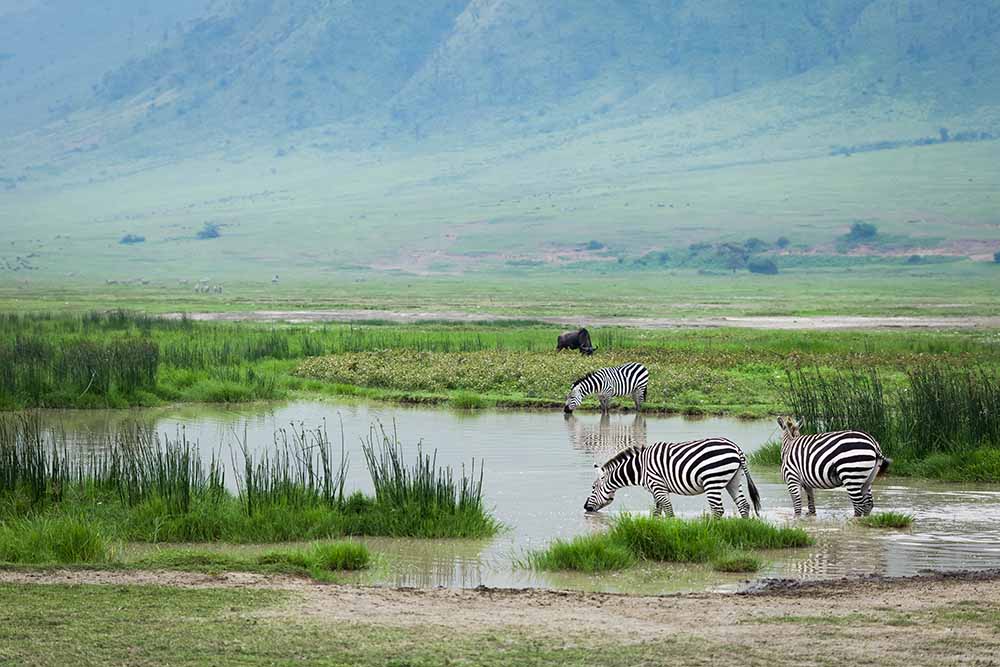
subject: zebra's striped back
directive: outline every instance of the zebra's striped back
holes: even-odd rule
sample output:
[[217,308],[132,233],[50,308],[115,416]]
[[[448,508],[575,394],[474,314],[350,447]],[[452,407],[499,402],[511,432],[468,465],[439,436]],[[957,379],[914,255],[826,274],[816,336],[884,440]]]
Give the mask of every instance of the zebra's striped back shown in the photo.
[[731,441],[722,437],[677,443],[657,443],[647,448],[645,459],[645,473],[649,479],[661,480],[669,492],[681,495],[699,495],[709,488],[725,486],[746,460],[741,449]]
[[606,409],[608,401],[613,397],[631,396],[636,399],[637,409],[645,397],[649,376],[646,366],[636,362],[630,362],[620,366],[603,368],[594,371],[573,383],[564,409],[568,413],[576,409],[587,395],[596,394],[601,401],[602,409]]
[[871,436],[859,431],[836,431],[783,439],[781,454],[783,476],[787,479],[791,476],[807,488],[829,489],[860,483],[869,478],[872,472],[884,458],[880,446]]

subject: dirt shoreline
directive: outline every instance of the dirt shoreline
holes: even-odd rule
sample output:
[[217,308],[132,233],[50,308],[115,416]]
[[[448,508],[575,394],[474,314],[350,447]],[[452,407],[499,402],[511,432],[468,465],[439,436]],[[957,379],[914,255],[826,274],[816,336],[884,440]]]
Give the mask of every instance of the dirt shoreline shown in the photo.
[[649,318],[627,317],[620,318],[556,317],[522,317],[485,313],[472,313],[457,311],[434,311],[416,312],[381,310],[260,310],[241,312],[215,312],[167,313],[162,316],[167,319],[179,319],[183,317],[198,321],[238,321],[304,323],[386,321],[401,323],[422,323],[439,321],[462,323],[474,323],[528,320],[568,327],[579,326],[582,322],[592,327],[605,327],[614,326],[651,329],[684,328],[740,328],[770,330],[898,330],[996,329],[1000,327],[1000,316],[917,317],[913,316],[881,317],[853,316],[723,316],[680,318]]
[[948,604],[981,601],[1000,604],[1000,569],[929,574],[896,578],[877,575],[817,581],[763,580],[738,593],[695,592],[657,596],[537,589],[504,589],[481,587],[474,589],[369,587],[353,585],[323,584],[293,577],[244,573],[211,574],[167,571],[134,571],[57,569],[39,570],[0,570],[0,584],[31,585],[94,585],[103,586],[148,585],[182,588],[243,588],[294,591],[297,595],[292,608],[270,612],[348,621],[364,618],[365,622],[402,628],[430,624],[458,629],[512,626],[601,632],[614,625],[616,632],[638,632],[645,636],[677,631],[696,633],[710,622],[716,629],[727,624],[732,633],[746,620],[818,613],[835,616],[890,610],[896,614],[920,614]]

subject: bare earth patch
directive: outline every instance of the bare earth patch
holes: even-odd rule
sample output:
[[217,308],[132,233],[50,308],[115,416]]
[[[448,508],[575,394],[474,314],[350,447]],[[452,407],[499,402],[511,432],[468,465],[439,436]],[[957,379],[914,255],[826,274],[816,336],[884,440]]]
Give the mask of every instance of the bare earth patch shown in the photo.
[[[537,321],[569,327],[577,326],[586,319],[588,326],[615,326],[653,329],[666,328],[713,328],[730,327],[769,330],[855,330],[1000,328],[1000,316],[914,317],[907,316],[887,317],[841,316],[735,316],[731,317],[714,316],[685,318],[609,318],[547,317],[529,318]],[[202,321],[233,321],[286,322],[290,323],[370,321],[375,320],[408,323],[440,321],[473,323],[523,319],[488,313],[472,313],[457,311],[423,311],[417,312],[378,310],[307,310],[303,311],[271,311],[170,313],[163,316],[168,319],[186,318]]]

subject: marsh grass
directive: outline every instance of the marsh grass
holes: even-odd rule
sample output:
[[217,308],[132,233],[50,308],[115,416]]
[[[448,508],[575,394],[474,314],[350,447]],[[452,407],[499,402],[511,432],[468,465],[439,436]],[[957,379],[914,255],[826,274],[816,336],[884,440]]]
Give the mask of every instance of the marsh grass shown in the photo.
[[635,564],[638,559],[628,547],[617,542],[607,533],[577,536],[571,540],[555,540],[546,549],[529,552],[518,565],[538,570],[556,571],[563,570],[591,573],[625,569]]
[[858,524],[872,528],[879,528],[896,529],[909,528],[912,524],[914,520],[913,516],[909,514],[894,512],[880,512],[856,519]]
[[894,459],[893,470],[898,473],[923,474],[944,479],[994,481],[1000,478],[1000,457],[995,454],[1000,441],[1000,377],[996,370],[979,367],[944,366],[938,363],[913,366],[892,389],[885,389],[879,371],[875,368],[833,374],[801,370],[789,374],[787,401],[795,414],[801,418],[804,433],[851,429],[864,431],[876,438],[886,455]]
[[687,563],[711,563],[717,570],[732,572],[755,571],[761,567],[761,560],[747,550],[796,548],[812,545],[814,540],[802,529],[774,526],[757,519],[716,518],[682,519],[624,515],[617,518],[608,532],[580,537],[567,541],[557,540],[543,550],[530,552],[522,562],[526,566],[543,570],[575,570],[587,572],[622,569],[640,560]]
[[72,516],[56,517],[35,517],[17,519],[0,524],[0,562],[19,564],[93,564],[110,562],[113,558],[113,549],[100,530],[89,522]]
[[753,466],[763,466],[776,467],[781,465],[781,442],[773,440],[766,443],[756,450],[747,455],[748,463]]
[[224,469],[216,455],[206,465],[196,445],[183,438],[170,440],[138,427],[123,428],[88,456],[71,457],[53,434],[42,431],[39,419],[29,415],[0,415],[0,525],[23,533],[29,528],[16,522],[24,518],[60,519],[71,516],[90,523],[102,533],[122,540],[160,543],[220,541],[241,543],[320,539],[343,535],[371,535],[419,537],[488,537],[501,528],[482,504],[483,467],[473,460],[470,474],[457,474],[449,467],[437,466],[434,458],[419,450],[411,465],[396,435],[372,428],[364,450],[376,490],[376,497],[344,492],[348,462],[342,445],[337,452],[323,428],[279,430],[271,449],[254,454],[244,439],[234,459],[237,494],[226,489]]

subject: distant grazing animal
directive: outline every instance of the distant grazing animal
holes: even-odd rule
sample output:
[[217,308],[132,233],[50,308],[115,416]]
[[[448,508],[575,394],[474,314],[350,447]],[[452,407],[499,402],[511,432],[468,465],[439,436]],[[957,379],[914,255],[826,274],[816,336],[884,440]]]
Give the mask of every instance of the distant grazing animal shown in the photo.
[[565,402],[564,412],[569,415],[580,405],[586,396],[597,393],[602,413],[608,412],[612,398],[618,396],[631,396],[635,404],[636,411],[640,410],[646,395],[649,373],[645,366],[634,361],[620,366],[598,369],[574,382]]
[[579,349],[581,354],[588,355],[593,354],[595,348],[592,344],[589,332],[586,328],[582,328],[577,331],[564,333],[558,336],[557,343],[557,351],[561,351],[564,349]]
[[866,516],[873,510],[872,484],[876,476],[886,471],[892,460],[883,455],[879,444],[868,434],[858,431],[839,431],[802,436],[798,424],[793,418],[777,418],[782,431],[781,458],[781,472],[792,499],[795,515],[800,516],[802,508],[802,493],[806,495],[809,515],[816,515],[814,489],[828,489],[845,487],[852,501],[855,517]]
[[609,460],[602,467],[595,464],[596,478],[590,495],[583,506],[586,512],[595,512],[611,503],[617,490],[629,486],[643,486],[653,495],[656,505],[655,513],[673,516],[670,493],[692,496],[704,493],[714,516],[723,516],[722,492],[724,488],[733,499],[741,517],[749,517],[750,506],[743,494],[741,479],[745,477],[754,512],[760,515],[760,495],[750,475],[745,456],[739,446],[723,437],[700,440],[676,443],[659,442],[647,447],[637,447],[624,450]]

